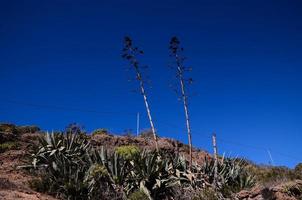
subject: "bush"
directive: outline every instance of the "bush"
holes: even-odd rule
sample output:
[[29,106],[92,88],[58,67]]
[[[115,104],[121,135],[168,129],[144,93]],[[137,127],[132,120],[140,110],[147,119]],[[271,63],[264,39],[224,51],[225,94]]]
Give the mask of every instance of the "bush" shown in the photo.
[[136,146],[132,145],[129,145],[125,146],[121,146],[116,148],[115,152],[122,157],[127,160],[131,160],[135,158],[140,153],[140,149]]
[[148,199],[148,196],[143,192],[139,190],[137,191],[136,191],[130,194],[130,197],[129,195],[128,200],[144,200]]
[[98,129],[92,132],[92,136],[101,135],[108,135],[109,133],[107,129],[101,128],[102,129]]
[[260,166],[252,164],[248,166],[248,171],[253,174],[255,175],[257,181],[262,184],[268,185],[277,184],[281,182],[288,181],[290,181],[298,179],[302,179],[302,164],[300,163],[293,169],[286,167]]
[[50,181],[49,183],[50,179],[43,177],[39,178],[35,178],[29,181],[28,182],[29,187],[34,190],[38,192],[44,193],[48,192],[49,186],[51,184]]
[[85,183],[87,183],[88,187],[88,199],[94,200],[103,199],[110,199],[110,197],[114,197],[116,192],[112,186],[113,182],[108,171],[104,165],[98,164],[92,164],[87,173],[85,179]]
[[1,144],[0,145],[0,153],[2,153],[9,150],[16,149],[18,145],[17,144],[16,142],[6,142]]
[[295,175],[295,171],[290,169],[286,167],[280,167],[266,166],[262,166],[250,165],[248,168],[249,172],[255,175],[257,182],[258,182],[262,184],[270,185],[276,183],[293,180],[297,178],[298,178],[296,173]]

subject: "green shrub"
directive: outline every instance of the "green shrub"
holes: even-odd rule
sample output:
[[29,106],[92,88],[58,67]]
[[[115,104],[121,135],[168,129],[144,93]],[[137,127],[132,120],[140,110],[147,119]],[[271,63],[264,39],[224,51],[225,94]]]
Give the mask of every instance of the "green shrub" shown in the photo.
[[136,191],[130,194],[130,197],[129,195],[128,200],[147,200],[148,198],[148,196],[143,192],[139,190]]
[[128,145],[126,146],[121,146],[116,148],[115,152],[122,157],[127,160],[131,160],[140,153],[140,149],[136,146],[132,145]]
[[298,164],[294,169],[291,169],[287,167],[277,166],[279,167],[269,166],[261,166],[253,164],[252,164],[247,167],[249,172],[255,175],[257,182],[261,183],[262,184],[272,184],[286,181],[290,181],[298,179],[302,179],[302,164]]
[[0,153],[2,153],[9,150],[16,149],[18,145],[17,144],[16,142],[6,142],[1,144],[0,145]]
[[48,192],[49,186],[51,183],[50,184],[50,179],[43,177],[39,178],[35,178],[29,181],[28,182],[29,187],[34,190],[38,192],[44,193]]
[[97,165],[92,165],[90,168],[89,173],[89,177],[96,178],[94,177],[107,178],[109,175],[107,169],[103,166],[99,164],[95,164]]
[[286,167],[282,167],[264,166],[251,165],[249,166],[248,167],[248,171],[253,174],[256,178],[257,182],[258,182],[262,184],[269,184],[287,181],[294,180],[298,177],[294,170],[292,170]]
[[98,129],[92,132],[92,136],[99,135],[108,135],[109,133],[107,129],[101,128],[102,129]]
[[108,171],[104,165],[98,164],[92,164],[87,173],[84,181],[87,183],[88,187],[88,199],[94,200],[103,199],[110,199],[108,198],[116,193],[112,186],[114,183],[110,176],[109,172]]

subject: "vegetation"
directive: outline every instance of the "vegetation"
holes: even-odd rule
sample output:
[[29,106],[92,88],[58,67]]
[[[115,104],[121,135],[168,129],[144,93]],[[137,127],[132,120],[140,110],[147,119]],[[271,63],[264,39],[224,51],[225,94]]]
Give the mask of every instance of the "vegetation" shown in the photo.
[[244,189],[250,188],[255,185],[255,176],[248,171],[245,162],[241,159],[224,158],[217,163],[217,170],[218,174],[215,180],[215,167],[216,167],[214,159],[206,159],[204,163],[201,167],[201,172],[206,175],[206,182],[212,185],[215,190],[220,192],[222,196],[226,197],[230,197],[234,193],[236,193]]
[[6,142],[1,144],[0,145],[0,153],[2,153],[8,150],[16,149],[17,147],[17,143],[15,142]]
[[[160,150],[158,146],[158,139],[152,119],[150,106],[145,88],[146,82],[142,72],[144,67],[137,60],[144,52],[133,46],[131,38],[125,37],[122,57],[128,61],[135,72],[135,77],[139,84],[140,91],[143,97],[151,129],[141,132],[140,137],[154,140],[157,150],[142,150],[138,147],[133,145],[120,146],[110,150],[104,147],[96,148],[90,144],[89,137],[78,124],[71,124],[62,132],[41,134],[38,144],[32,144],[32,149],[28,150],[30,156],[23,167],[36,177],[28,183],[31,188],[39,192],[47,193],[60,199],[77,200],[119,199],[137,200],[141,199],[158,200],[181,199],[184,195],[186,199],[203,200],[229,199],[241,190],[249,189],[257,184],[270,185],[280,182],[302,179],[302,163],[291,169],[284,167],[260,166],[243,159],[237,159],[220,157],[219,159],[206,158],[202,164],[193,163],[192,157],[192,142],[188,106],[187,83],[191,83],[192,79],[185,76],[186,72],[192,70],[184,65],[185,58],[182,54],[183,50],[178,39],[174,36],[170,42],[170,55],[174,60],[174,68],[180,87],[180,96],[183,102],[188,138],[188,145],[182,145],[182,152],[190,152],[188,160],[177,153]],[[17,127],[11,124],[0,124],[0,153],[18,148],[17,140],[21,134],[40,132],[39,128],[35,126],[25,126]],[[295,183],[283,186],[284,193],[302,200],[302,184]],[[109,135],[108,130],[103,128],[92,131],[92,136]],[[131,131],[126,136],[132,137]]]
[[40,128],[36,126],[30,125],[31,126],[27,125],[29,126],[21,126],[17,127],[17,132],[20,133],[34,133],[40,131]]
[[137,191],[136,191],[130,194],[128,198],[128,200],[139,200],[148,199],[148,196],[143,192],[139,190]]
[[170,48],[170,56],[173,57],[174,61],[173,67],[176,74],[176,78],[179,80],[180,84],[180,92],[178,92],[183,102],[184,111],[185,113],[186,125],[188,137],[189,150],[189,154],[190,160],[189,158],[190,168],[192,165],[192,142],[191,125],[189,115],[188,102],[187,85],[192,83],[192,78],[185,79],[187,78],[185,76],[186,72],[191,71],[191,68],[184,65],[184,62],[185,58],[183,54],[183,49],[180,45],[180,40],[176,37],[172,37],[170,43],[169,50]]
[[[163,199],[179,198],[181,194],[175,191],[180,190],[189,193],[191,198],[209,196],[214,195],[210,192],[215,190],[215,195],[225,197],[244,188],[249,188],[254,184],[253,177],[245,171],[246,167],[244,163],[237,159],[223,159],[218,166],[219,177],[217,182],[213,183],[213,160],[209,159],[201,166],[194,164],[191,171],[188,161],[178,154],[145,150],[141,151],[135,146],[123,146],[117,147],[115,151],[109,151],[103,147],[96,149],[92,147],[86,138],[81,136],[78,131],[73,132],[67,131],[63,133],[46,133],[39,141],[39,146],[31,156],[30,162],[21,167],[28,170],[40,178],[35,179],[29,183],[31,187],[38,191],[47,193],[65,199],[92,199],[140,199],[138,198],[162,200]],[[191,195],[189,191],[199,191],[199,194],[192,192]]]
[[287,184],[289,185],[285,185],[284,188],[284,192],[288,194],[289,196],[294,197],[300,200],[302,200],[302,185],[300,184]]
[[32,161],[28,165],[23,167],[34,170],[34,173],[41,174],[43,187],[46,191],[51,194],[57,195],[65,199],[85,199],[87,192],[87,188],[84,182],[85,174],[89,166],[86,163],[86,153],[89,147],[90,149],[89,143],[85,140],[80,138],[78,134],[70,133],[62,134],[64,133],[54,133],[50,134],[46,134],[45,137],[41,138],[39,142],[40,145],[37,152],[32,155]]
[[92,136],[101,135],[108,135],[109,133],[107,129],[102,128],[100,129],[95,130],[92,132]]
[[[39,143],[34,142],[33,149],[29,149],[30,158],[23,167],[36,177],[28,183],[30,187],[39,192],[47,193],[62,199],[89,200],[102,199],[152,199],[156,200],[173,199],[190,199],[199,200],[232,199],[235,194],[244,189],[248,189],[257,184],[269,186],[282,182],[301,179],[302,169],[302,164],[298,164],[294,169],[283,167],[260,166],[244,159],[238,159],[219,157],[216,165],[214,159],[208,158],[200,165],[193,163],[191,168],[188,160],[176,153],[162,150],[158,151],[142,150],[136,145],[127,145],[109,149],[102,147],[95,148],[90,142],[89,138],[81,128],[75,124],[71,124],[62,132],[41,134]],[[293,182],[282,187],[284,193],[297,199],[301,198],[301,192],[302,184]],[[0,152],[7,151],[18,147],[14,139],[0,144]],[[12,125],[3,127],[3,130],[17,130],[16,136],[21,129]],[[152,131],[145,131],[140,137],[153,137]],[[98,129],[99,134],[103,134],[104,130]],[[217,165],[217,174],[215,179],[215,169]]]
[[37,126],[17,126],[13,124],[5,123],[1,123],[0,126],[0,151],[4,152],[2,151],[8,150],[14,148],[16,148],[16,140],[17,142],[21,134],[28,133],[34,133],[40,130]]
[[257,182],[263,185],[268,185],[268,186],[280,183],[280,182],[296,180],[297,179],[302,179],[302,172],[299,163],[295,169],[290,169],[286,167],[280,167],[256,165],[252,163],[247,166],[250,173],[254,175]]
[[129,37],[125,37],[124,40],[124,47],[122,53],[122,57],[129,62],[132,69],[134,69],[135,73],[135,77],[136,79],[139,83],[140,93],[142,94],[144,101],[149,121],[151,129],[153,134],[153,138],[155,142],[156,150],[159,151],[157,139],[157,136],[152,118],[150,106],[147,96],[146,87],[145,89],[146,82],[145,77],[143,77],[142,69],[147,67],[145,66],[141,66],[141,65],[138,60],[139,56],[143,55],[144,52],[133,45],[132,39]]
[[29,126],[17,126],[13,124],[6,123],[2,123],[1,125],[0,123],[0,132],[5,133],[17,134],[26,133],[34,133],[40,131],[40,128],[36,126],[33,125]]
[[45,193],[47,193],[48,189],[49,189],[50,179],[48,179],[45,177],[38,177],[40,178],[35,178],[29,181],[28,182],[29,187],[34,190],[38,192]]
[[129,145],[127,146],[123,146],[117,147],[115,151],[116,151],[116,153],[125,159],[128,160],[135,159],[133,158],[137,157],[140,152],[140,150],[137,146]]
[[0,144],[3,143],[8,142],[15,141],[17,137],[17,130],[15,125],[9,124],[7,124],[3,123],[5,124],[0,124]]
[[0,132],[11,133],[15,134],[17,133],[17,129],[15,125],[6,123],[2,123],[1,125],[0,123]]
[[[257,184],[269,187],[287,182],[279,187],[283,193],[296,199],[302,199],[302,181],[296,181],[302,178],[302,164],[298,164],[293,170],[286,167],[278,167],[258,165],[244,159],[236,159],[219,157],[217,165],[217,178],[215,178],[215,160],[211,158],[205,159],[201,166],[195,163],[189,168],[189,161],[177,154],[170,151],[152,151],[142,150],[137,146],[131,145],[121,146],[111,149],[106,149],[105,147],[95,148],[91,145],[85,132],[75,125],[69,125],[64,132],[41,134],[40,142],[32,145],[33,149],[27,149],[31,155],[28,162],[23,167],[36,177],[28,182],[31,188],[39,192],[47,193],[61,199],[86,199],[134,199],[189,199],[200,200],[233,199],[234,195],[244,189],[248,189]],[[0,143],[0,152],[7,151],[18,148],[18,144],[22,146],[22,141],[17,144],[15,139]],[[1,127],[5,130],[16,130],[15,134],[19,139],[22,133],[27,133],[28,129],[10,125]],[[262,190],[267,197],[276,195],[269,189]],[[152,131],[147,132],[141,137],[152,137]],[[27,131],[17,132],[23,129]]]

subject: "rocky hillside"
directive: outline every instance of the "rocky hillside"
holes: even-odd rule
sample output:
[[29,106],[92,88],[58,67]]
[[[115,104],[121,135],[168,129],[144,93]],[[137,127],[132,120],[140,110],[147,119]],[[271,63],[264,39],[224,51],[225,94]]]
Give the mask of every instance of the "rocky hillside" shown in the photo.
[[[53,200],[56,198],[33,191],[30,187],[31,181],[34,178],[28,173],[23,170],[18,169],[18,167],[24,164],[24,160],[28,155],[28,150],[38,142],[38,138],[43,134],[37,126],[16,126],[12,124],[1,124],[0,127],[0,199],[15,200],[15,199],[34,200],[38,199],[49,200]],[[154,149],[154,142],[149,138],[148,133],[144,137],[119,136],[106,133],[99,133],[91,135],[86,135],[94,146],[104,146],[110,149],[113,149],[119,146],[132,144],[141,148]],[[178,141],[166,138],[160,138],[158,142],[160,148],[173,152],[179,152],[188,157],[188,146]],[[199,162],[203,162],[204,158],[210,156],[207,152],[196,149],[194,149],[194,159]]]
[[[32,126],[21,127],[9,124],[0,124],[0,199],[15,200],[15,199],[34,200],[42,199],[45,200],[54,200],[54,197],[34,191],[32,186],[34,177],[28,172],[17,167],[23,165],[30,151],[38,142],[38,138],[43,134],[38,127]],[[233,199],[244,200],[289,200],[302,199],[302,181],[295,178],[284,178],[283,176],[281,181],[279,180],[271,182],[267,181],[264,183],[258,180],[256,186],[249,190],[244,190],[235,195]],[[127,136],[120,136],[109,134],[105,131],[97,131],[91,135],[85,135],[94,147],[104,146],[108,149],[114,149],[120,146],[129,145],[135,145],[142,149],[154,149],[154,143],[147,133],[139,137]],[[177,152],[187,157],[188,155],[188,146],[176,140],[165,138],[159,138],[159,147],[169,152]],[[198,149],[194,149],[194,160],[200,164],[202,164],[205,159],[212,157],[206,152]],[[251,170],[255,173],[262,173],[267,177],[269,173],[267,168],[263,169],[262,168],[251,164]]]
[[34,177],[22,170],[16,169],[23,164],[24,159],[27,154],[27,149],[35,143],[40,135],[39,130],[35,127],[31,131],[26,128],[18,127],[13,126],[15,125],[2,124],[0,127],[0,199],[7,200],[23,199],[24,200],[56,200],[53,197],[33,191],[29,185],[30,182]]

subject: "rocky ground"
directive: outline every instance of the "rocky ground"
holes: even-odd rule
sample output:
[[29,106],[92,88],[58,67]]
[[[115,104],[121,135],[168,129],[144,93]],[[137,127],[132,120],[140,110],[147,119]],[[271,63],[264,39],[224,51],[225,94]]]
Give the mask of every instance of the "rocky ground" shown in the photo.
[[13,149],[8,150],[4,152],[0,153],[0,199],[7,200],[56,200],[53,197],[43,194],[36,192],[29,188],[28,182],[33,178],[23,170],[18,169],[18,166],[23,165],[22,160],[26,154],[26,150],[31,143],[35,140],[38,134],[22,134],[19,141],[17,142],[17,146]]
[[296,180],[298,181],[293,181],[285,183],[281,183],[277,185],[269,187],[257,186],[252,189],[248,191],[245,190],[240,192],[237,194],[237,198],[241,200],[296,200],[300,200],[301,198],[301,192],[299,188],[301,188],[302,186],[302,181],[300,180]]

